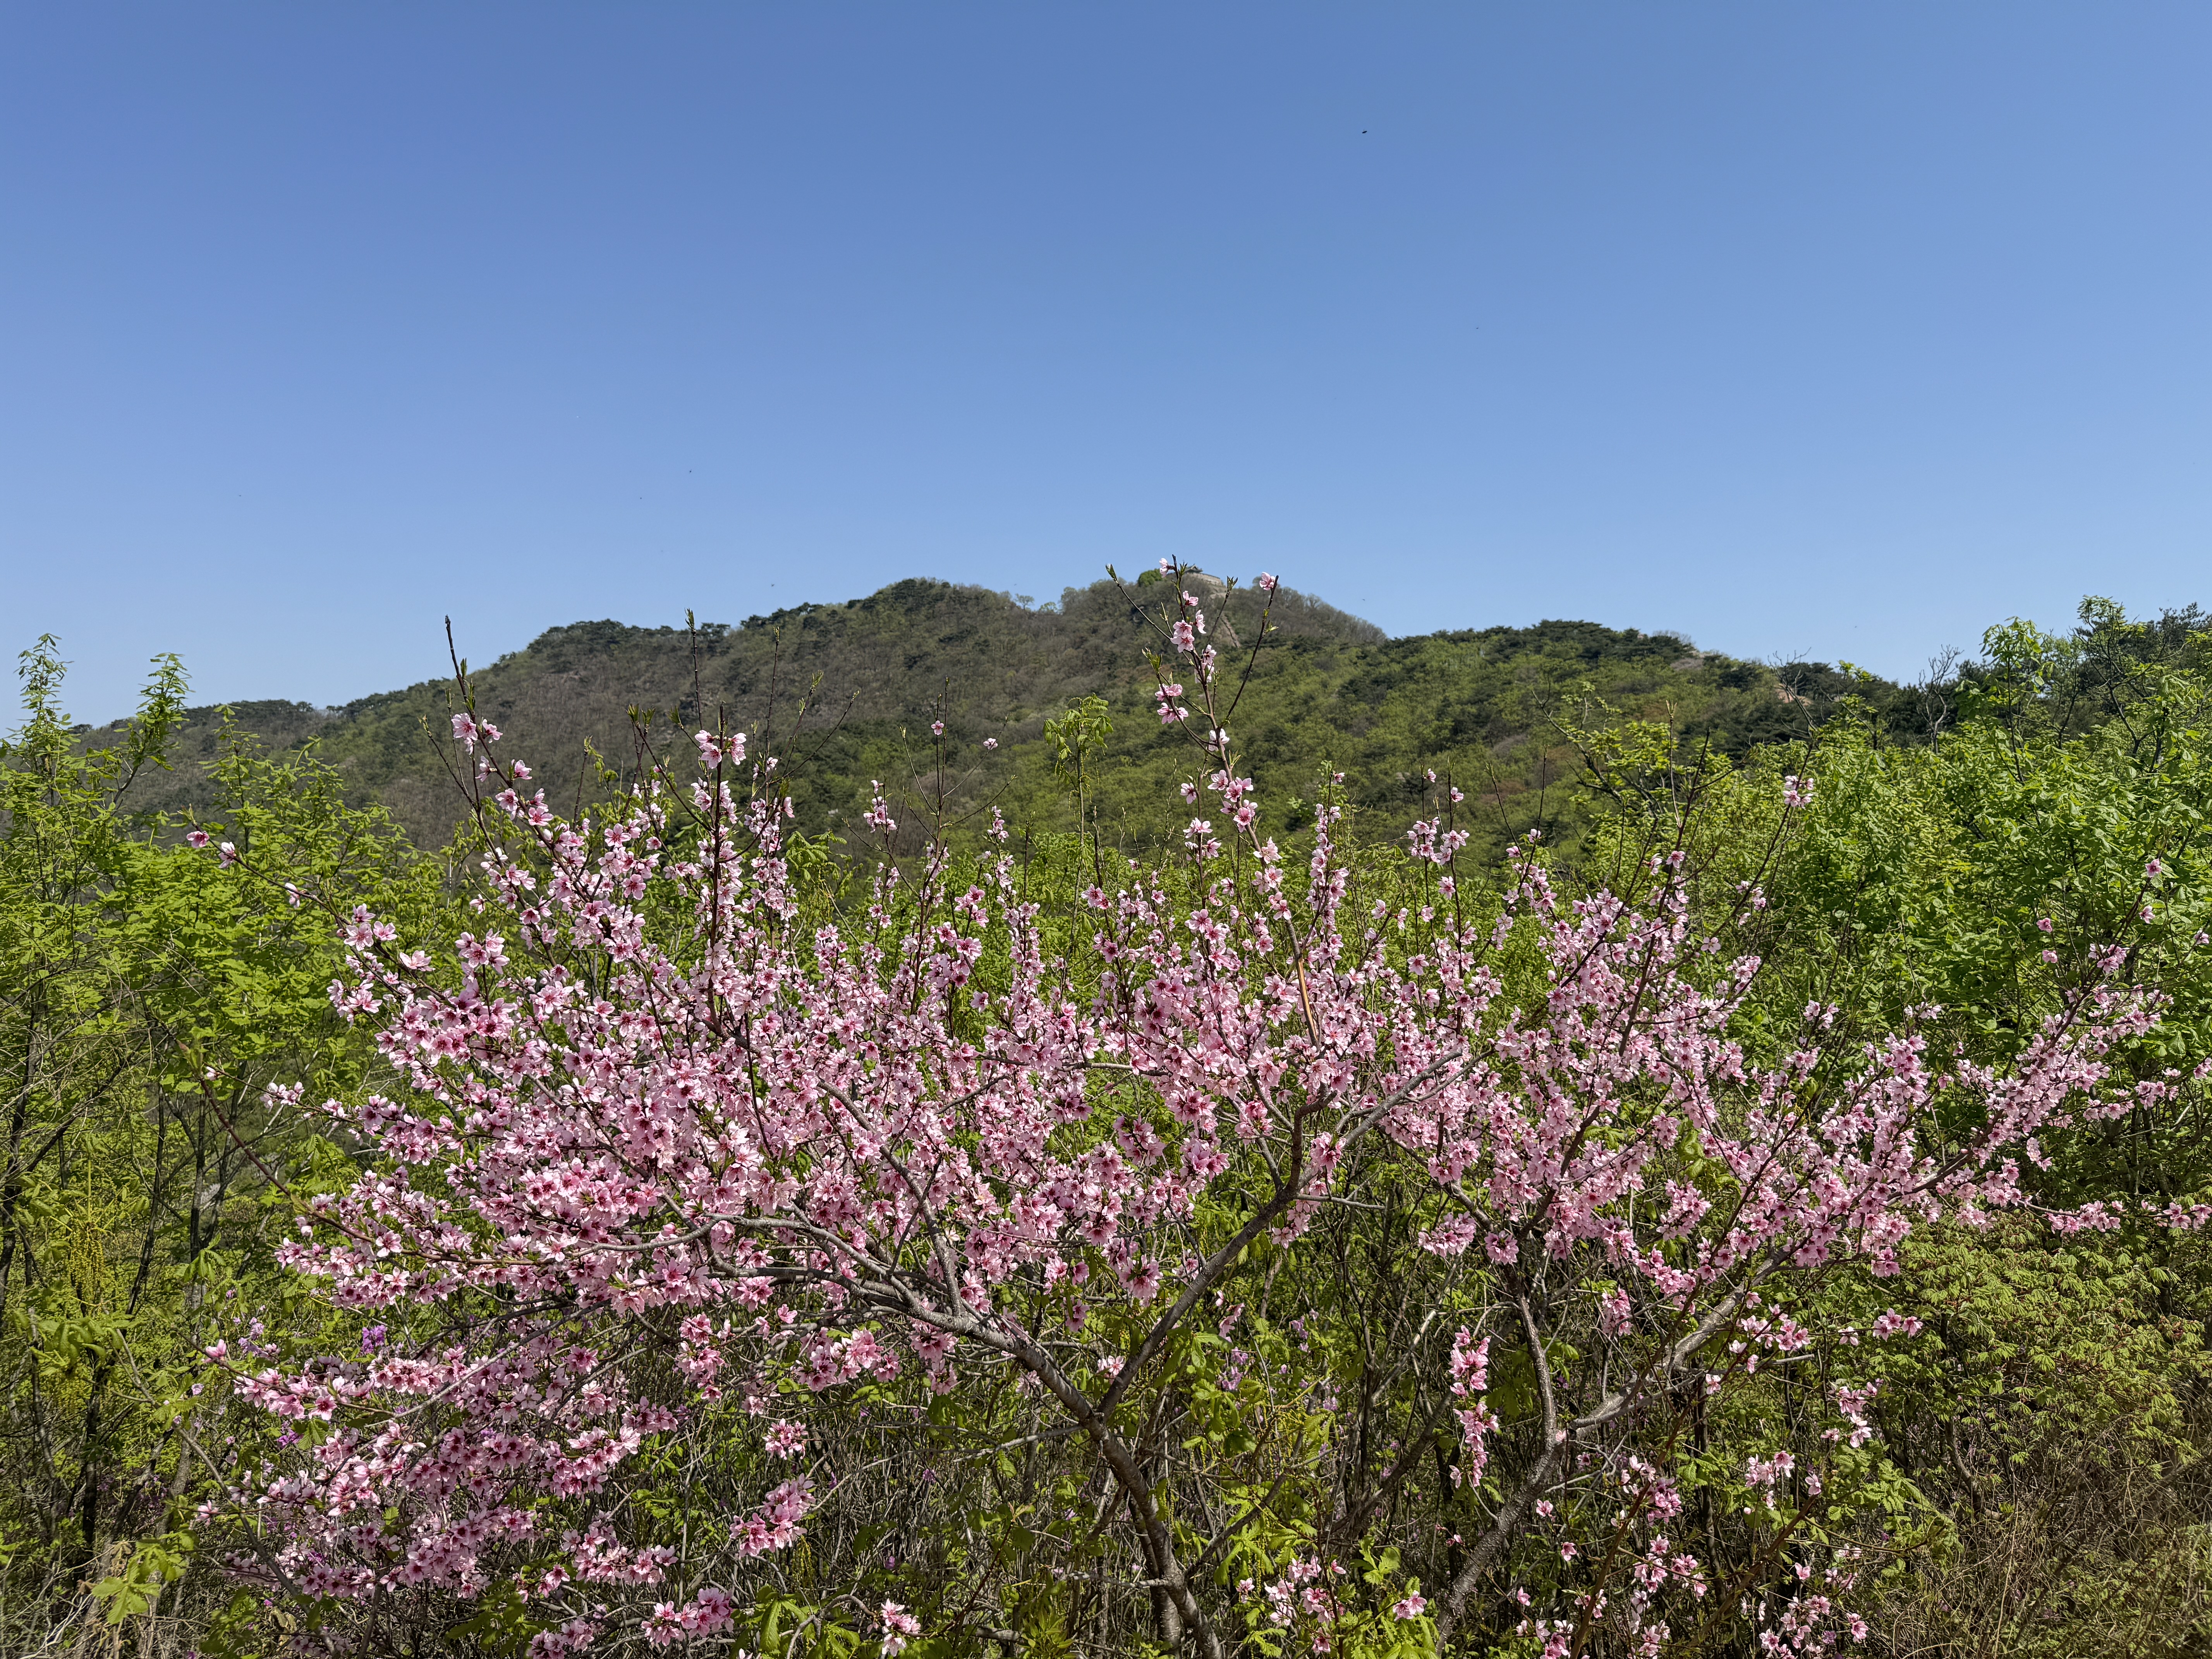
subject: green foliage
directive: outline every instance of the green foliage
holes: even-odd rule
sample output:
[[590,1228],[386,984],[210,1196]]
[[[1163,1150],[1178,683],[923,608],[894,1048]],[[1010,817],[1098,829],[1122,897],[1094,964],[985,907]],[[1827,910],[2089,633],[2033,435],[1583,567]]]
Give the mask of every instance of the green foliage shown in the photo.
[[[2038,1203],[2066,1209],[2094,1200],[2139,1207],[2117,1231],[2063,1236],[2020,1218],[1979,1234],[1950,1231],[1918,1237],[1896,1285],[1837,1281],[1827,1293],[1867,1317],[1892,1304],[1927,1321],[1919,1338],[1869,1351],[1887,1456],[1917,1498],[1861,1535],[1893,1555],[1876,1579],[1882,1636],[1898,1652],[2182,1653],[2207,1640],[2212,1581],[2200,1543],[2212,1511],[2202,1467],[2212,1413],[2203,1328],[2212,1267],[2197,1236],[2146,1224],[2141,1206],[2201,1200],[2212,1188],[2205,1088],[2192,1073],[2212,1052],[2212,952],[2204,946],[2212,885],[2205,842],[2212,696],[2187,628],[2132,623],[2108,602],[2088,601],[2077,634],[2055,637],[2018,622],[1994,630],[1958,685],[1959,722],[1929,745],[1888,744],[1867,711],[1850,709],[1805,744],[1729,766],[1621,727],[1589,742],[1615,810],[1594,842],[1619,866],[1674,843],[1700,866],[1706,924],[1765,955],[1759,1000],[1742,1034],[1770,1054],[1805,1041],[1802,1009],[1815,999],[1844,1011],[1832,1048],[1935,1004],[1929,1041],[1972,1060],[2002,1060],[2112,965],[2169,1000],[2162,1030],[2117,1060],[2125,1073],[2176,1091],[2094,1130],[2054,1140],[2029,1178]],[[1817,780],[1814,803],[1778,836],[1771,818],[1732,805],[1786,768]],[[1747,913],[1739,896],[1743,881],[1763,884],[1765,908]]]
[[42,1625],[64,1620],[81,1581],[109,1624],[160,1617],[166,1590],[189,1577],[194,1535],[182,1524],[217,1473],[196,1452],[215,1411],[199,1348],[227,1311],[276,1297],[269,1250],[289,1210],[286,1183],[334,1149],[313,1136],[293,1103],[301,1087],[346,1093],[367,1075],[370,1051],[329,1006],[337,918],[356,901],[424,918],[440,902],[435,869],[412,858],[379,815],[345,806],[337,778],[308,751],[272,761],[234,728],[210,770],[212,835],[252,848],[280,883],[248,878],[137,806],[139,786],[162,764],[183,704],[184,680],[173,660],[158,662],[139,716],[103,747],[80,744],[58,702],[63,668],[49,640],[23,659],[25,720],[0,753],[0,1535],[9,1540],[2,1644],[35,1643]]
[[1944,1517],[1939,1544],[1882,1583],[1893,1640],[1941,1651],[1970,1645],[2023,1655],[2118,1655],[2192,1652],[2212,1634],[2212,1590],[2201,1547],[2207,1392],[2212,1365],[2204,1344],[2205,1252],[2192,1240],[2104,1238],[2058,1242],[2008,1224],[1985,1237],[1934,1233],[1911,1246],[1910,1307],[1927,1322],[1923,1334],[1874,1362],[1885,1381],[1884,1445],[1931,1493]]
[[[1153,857],[1180,834],[1173,790],[1196,764],[1188,743],[1153,715],[1151,636],[1132,609],[1160,595],[1154,571],[1126,588],[1109,580],[1066,591],[1055,607],[1032,611],[986,590],[909,580],[849,603],[801,605],[733,627],[637,629],[605,621],[559,628],[471,675],[480,714],[519,735],[551,802],[567,811],[635,780],[703,723],[741,727],[787,765],[800,830],[852,836],[873,778],[912,808],[941,802],[972,842],[994,801],[1023,830],[1086,833],[1106,852]],[[1571,850],[1591,818],[1570,727],[1599,723],[1608,703],[1727,755],[1810,735],[1850,694],[1871,698],[1885,734],[1924,735],[1949,703],[1814,663],[1771,667],[1694,651],[1680,637],[1573,622],[1444,632],[1395,640],[1313,598],[1282,587],[1273,594],[1270,632],[1234,714],[1237,746],[1259,784],[1268,830],[1288,838],[1309,829],[1315,788],[1340,770],[1367,835],[1386,842],[1435,807],[1428,772],[1462,790],[1478,870],[1533,828],[1550,844]],[[276,746],[318,743],[358,804],[380,803],[425,848],[448,841],[463,811],[447,725],[453,688],[434,681],[324,712],[277,702],[238,706],[237,721]],[[1216,641],[1231,660],[1257,643],[1263,595],[1200,580]],[[194,709],[177,732],[177,752],[212,761],[223,743],[217,711]],[[187,766],[146,798],[171,811],[209,805],[211,786]],[[1079,732],[1081,789],[1070,788],[1066,740]]]

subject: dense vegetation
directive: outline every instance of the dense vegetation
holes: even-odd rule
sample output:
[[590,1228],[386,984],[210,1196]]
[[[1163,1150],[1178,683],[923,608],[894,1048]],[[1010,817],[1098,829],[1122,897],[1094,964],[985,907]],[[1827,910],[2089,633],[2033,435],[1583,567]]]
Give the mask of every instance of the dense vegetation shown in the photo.
[[[2137,623],[2099,601],[2053,636],[1993,629],[1978,658],[1912,690],[1813,665],[1778,670],[1692,653],[1680,639],[1549,624],[1383,641],[1353,618],[1276,595],[1280,638],[1262,640],[1260,598],[1192,583],[1222,647],[1221,693],[1209,706],[1171,644],[1144,631],[1159,585],[1072,591],[1049,611],[912,582],[737,629],[559,630],[483,672],[328,715],[187,708],[173,664],[131,723],[72,730],[50,646],[27,655],[0,847],[0,1647],[64,1647],[99,1630],[144,1652],[696,1651],[1131,1654],[1808,1651],[1863,1620],[1868,1651],[2068,1655],[2200,1652],[2212,1638],[2211,686],[2198,617]],[[1343,1065],[1396,1065],[1466,977],[1425,981],[1455,950],[1497,982],[1472,1022],[1606,1019],[1639,1052],[1666,1007],[1711,1006],[1753,1077],[1802,1066],[1807,1099],[1905,1114],[1917,1144],[1968,1170],[1983,1136],[2068,1041],[2099,1042],[2110,1072],[2018,1146],[2006,1176],[1931,1202],[1885,1265],[1860,1235],[1893,1202],[1857,1163],[1829,1173],[1865,1206],[1816,1249],[1800,1231],[1832,1194],[1781,1206],[1787,1251],[1732,1267],[1685,1253],[1703,1234],[1682,1194],[1756,1207],[1738,1145],[1812,1155],[1722,1088],[1692,1139],[1651,1152],[1649,1199],[1595,1194],[1571,1158],[1545,1189],[1584,1206],[1595,1231],[1459,1241],[1452,1205],[1499,1205],[1415,1157],[1418,1126],[1340,1118],[1330,1195],[1305,1197],[1306,1141],[1224,1131],[1187,1204],[1100,1220],[1094,1290],[1041,1265],[998,1293],[1068,1316],[1050,1356],[914,1345],[899,1313],[932,1295],[925,1250],[867,1327],[904,1365],[854,1349],[856,1285],[825,1293],[817,1256],[749,1257],[739,1283],[698,1327],[659,1306],[595,1312],[588,1270],[364,1299],[359,1284],[406,1271],[461,1275],[466,1251],[529,1235],[468,1159],[462,1116],[544,1109],[541,1060],[475,1035],[428,1066],[393,1031],[427,1037],[483,979],[550,1008],[588,985],[591,1042],[641,1077],[666,1065],[671,988],[738,939],[781,986],[814,983],[831,1034],[750,1063],[797,1068],[761,1099],[859,1085],[831,1057],[864,1030],[881,1054],[963,1064],[1025,996],[1071,995],[1122,1034],[1126,1079],[1069,1051],[1074,1109],[1054,1156],[1206,1150],[1167,1027],[1114,1024],[1115,984],[1131,994],[1185,971],[1165,938],[1232,915],[1217,879],[1295,872],[1275,940],[1214,988],[1224,1008],[1278,1007],[1253,1030],[1282,1075],[1312,1065],[1291,1025],[1355,1034]],[[387,1532],[451,1552],[454,1496],[489,1488],[458,1449],[446,1486],[392,1463],[365,1509],[317,1522],[335,1453],[411,1412],[463,1410],[398,1367],[522,1342],[592,1356],[568,1449],[641,1437],[584,1492],[545,1489],[528,1540],[472,1537],[465,1565],[369,1601],[345,1588]],[[1647,1142],[1677,1097],[1656,1060],[1609,1079],[1576,1071],[1596,1048],[1562,1039],[1560,1097],[1591,1103],[1594,1145]],[[657,765],[682,787],[644,819],[668,870],[614,901],[630,933],[573,871],[622,884],[642,868],[626,833]],[[1578,963],[1667,959],[1650,988],[1561,1012]],[[695,885],[722,866],[777,897],[714,931]],[[773,1295],[805,1351],[754,1351],[738,1311]],[[1340,932],[1365,968],[1340,988],[1286,942]],[[1029,1193],[1000,1180],[931,1224],[981,1229]],[[1155,653],[1208,717],[1162,719]],[[557,1436],[552,1383],[498,1421]],[[1056,1379],[1111,1406],[1091,1426],[1056,1415]],[[623,1559],[587,1594],[550,1576],[556,1562]],[[569,849],[527,794],[599,826]],[[1143,913],[1120,945],[1104,893],[1127,888]],[[1547,892],[1585,907],[1562,957]],[[1500,1101],[1530,1093],[1529,1054],[1498,1073]],[[702,1031],[740,994],[716,981],[695,1018]],[[1607,1229],[1651,1251],[1649,1269],[1607,1254]],[[1691,1350],[1672,1283],[1711,1327]],[[993,1120],[947,1131],[982,1158]],[[747,1553],[740,1523],[796,1529]],[[732,783],[727,824],[695,777]],[[2138,1029],[2124,988],[2149,993],[2157,1022]]]
[[[641,762],[632,715],[650,715],[658,743],[720,718],[761,734],[791,768],[799,822],[810,834],[844,825],[877,778],[898,799],[935,794],[939,751],[927,728],[944,720],[954,808],[994,800],[1027,830],[1074,827],[1046,724],[1088,696],[1103,698],[1110,726],[1089,777],[1107,843],[1156,852],[1176,827],[1162,806],[1189,766],[1183,745],[1152,716],[1151,641],[1130,615],[1147,591],[1142,580],[1068,590],[1048,609],[980,589],[915,579],[844,605],[804,605],[732,626],[636,628],[605,621],[560,627],[472,675],[487,716],[527,733],[550,800],[569,812],[635,779]],[[1492,858],[1532,827],[1557,844],[1580,832],[1579,760],[1561,725],[1603,720],[1601,708],[1671,721],[1686,738],[1729,753],[1808,735],[1848,693],[1865,698],[1887,738],[1923,736],[1948,715],[1941,689],[1909,690],[1820,663],[1769,665],[1700,653],[1679,637],[1567,621],[1396,639],[1315,599],[1277,590],[1271,639],[1237,715],[1243,752],[1284,785],[1268,801],[1278,826],[1303,822],[1316,772],[1341,769],[1358,805],[1398,830],[1424,811],[1428,770],[1455,780],[1469,799],[1468,819]],[[172,810],[211,803],[213,785],[197,765],[218,754],[228,729],[251,732],[275,750],[313,744],[354,805],[381,805],[418,846],[443,846],[462,813],[447,720],[451,684],[439,680],[325,711],[276,701],[182,710],[174,744],[179,769],[140,787],[143,807]],[[1250,634],[1259,600],[1241,589],[1225,597],[1231,639]]]

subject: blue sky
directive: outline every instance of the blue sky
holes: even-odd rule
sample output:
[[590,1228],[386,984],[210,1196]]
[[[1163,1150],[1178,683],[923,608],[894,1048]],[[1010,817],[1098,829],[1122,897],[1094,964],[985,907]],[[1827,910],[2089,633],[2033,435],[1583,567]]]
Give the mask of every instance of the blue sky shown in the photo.
[[2212,12],[2199,4],[860,5],[16,5],[0,26],[0,647],[61,635],[81,717],[123,713],[153,651],[182,652],[202,700],[282,695],[334,702],[437,672],[444,614],[479,660],[577,617],[726,620],[921,573],[1037,595],[1170,554],[1233,574],[1270,569],[1399,633],[1568,616],[1686,633],[1715,649],[1848,659],[1898,675],[2013,613],[2063,623],[2085,590],[2149,609],[2212,598]]

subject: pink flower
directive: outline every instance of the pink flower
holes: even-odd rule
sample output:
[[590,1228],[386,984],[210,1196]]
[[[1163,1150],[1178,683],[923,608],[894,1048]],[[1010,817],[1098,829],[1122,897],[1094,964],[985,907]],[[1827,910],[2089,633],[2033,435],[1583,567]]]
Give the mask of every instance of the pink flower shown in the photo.
[[879,1616],[886,1632],[882,1643],[882,1651],[886,1656],[894,1656],[902,1652],[909,1640],[920,1635],[921,1626],[918,1619],[907,1611],[902,1604],[885,1601],[882,1605]]

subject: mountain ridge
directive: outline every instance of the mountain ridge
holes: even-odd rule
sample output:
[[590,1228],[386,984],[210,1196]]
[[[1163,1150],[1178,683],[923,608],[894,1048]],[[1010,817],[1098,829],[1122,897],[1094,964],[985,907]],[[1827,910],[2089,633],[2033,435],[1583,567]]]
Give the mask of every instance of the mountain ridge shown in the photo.
[[[606,790],[592,753],[629,778],[641,766],[630,716],[649,713],[660,733],[709,723],[743,728],[787,760],[801,828],[834,830],[861,805],[872,777],[912,795],[938,769],[937,745],[916,736],[942,719],[958,809],[991,799],[1035,827],[1073,827],[1042,738],[1045,721],[1086,695],[1104,697],[1115,727],[1097,773],[1102,823],[1125,846],[1157,844],[1172,817],[1161,808],[1193,760],[1178,733],[1163,732],[1151,710],[1152,639],[1135,611],[1164,592],[1150,571],[1136,583],[1096,582],[1037,608],[983,587],[910,577],[853,600],[805,603],[738,622],[681,629],[592,619],[557,626],[469,673],[480,712],[502,726],[563,809],[580,809]],[[1903,737],[1929,723],[1913,691],[1817,663],[1766,665],[1700,651],[1684,635],[1564,620],[1395,637],[1316,597],[1284,587],[1264,598],[1197,573],[1219,640],[1249,644],[1266,610],[1269,629],[1237,722],[1264,799],[1285,804],[1290,828],[1322,769],[1343,770],[1355,801],[1389,828],[1415,812],[1432,769],[1486,801],[1484,838],[1498,842],[1567,821],[1559,791],[1577,764],[1558,726],[1568,699],[1600,699],[1626,714],[1664,720],[1730,752],[1809,735],[1847,694],[1862,696]],[[447,729],[453,684],[430,679],[325,709],[276,698],[192,708],[173,745],[177,767],[133,799],[142,810],[210,811],[216,798],[203,769],[224,742],[225,721],[272,750],[313,749],[341,774],[349,798],[383,805],[418,845],[442,843],[462,816]]]

